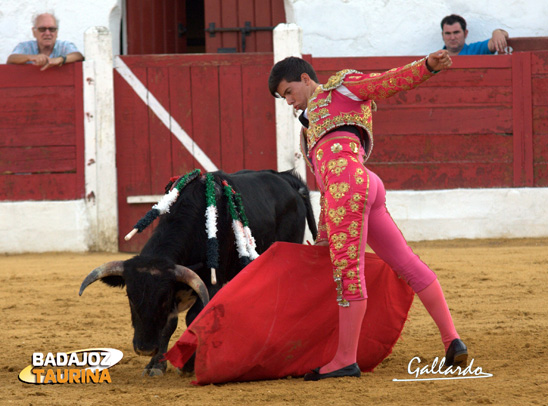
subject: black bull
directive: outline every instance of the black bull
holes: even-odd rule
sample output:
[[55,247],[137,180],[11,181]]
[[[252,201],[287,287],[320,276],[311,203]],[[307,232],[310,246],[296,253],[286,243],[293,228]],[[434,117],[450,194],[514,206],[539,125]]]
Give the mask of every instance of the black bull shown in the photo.
[[[303,242],[306,220],[315,239],[317,231],[306,184],[292,172],[258,171],[245,170],[232,174],[214,172],[216,198],[218,211],[217,231],[219,250],[219,266],[217,270],[217,284],[212,284],[210,270],[205,266],[207,255],[207,237],[205,229],[205,216],[206,204],[204,179],[199,178],[191,182],[183,189],[168,213],[162,216],[154,232],[139,255],[125,261],[112,261],[92,271],[84,280],[80,289],[80,295],[89,284],[99,280],[111,286],[126,287],[134,330],[133,346],[136,354],[152,356],[143,374],[160,375],[166,370],[166,362],[162,360],[170,339],[177,326],[179,312],[189,309],[185,318],[188,327],[207,302],[225,283],[229,281],[242,269],[236,248],[231,216],[227,207],[227,199],[222,190],[221,181],[226,180],[241,196],[251,231],[256,242],[257,253],[263,253],[273,242],[282,241],[299,243]],[[194,364],[190,363],[187,369],[191,370]]]

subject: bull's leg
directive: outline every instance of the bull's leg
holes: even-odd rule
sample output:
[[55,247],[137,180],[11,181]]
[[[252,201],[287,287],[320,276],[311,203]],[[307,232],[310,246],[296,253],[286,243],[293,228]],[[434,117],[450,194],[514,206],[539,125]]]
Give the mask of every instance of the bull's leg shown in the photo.
[[164,357],[164,355],[167,351],[169,341],[172,335],[176,329],[178,322],[177,312],[173,312],[169,317],[166,325],[162,331],[159,343],[158,349],[158,353],[152,357],[150,361],[143,371],[143,376],[147,375],[152,376],[162,376],[165,372],[167,368],[167,361],[161,361]]

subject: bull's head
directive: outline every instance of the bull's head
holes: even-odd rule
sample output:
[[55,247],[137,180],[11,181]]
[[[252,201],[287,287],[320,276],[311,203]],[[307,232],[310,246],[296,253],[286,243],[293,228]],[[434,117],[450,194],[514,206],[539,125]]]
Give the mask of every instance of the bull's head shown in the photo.
[[155,356],[159,351],[164,351],[163,347],[167,342],[177,324],[177,318],[179,302],[178,297],[182,292],[186,292],[188,297],[191,291],[188,286],[194,290],[205,306],[209,300],[208,292],[204,283],[196,273],[190,269],[180,265],[166,264],[161,261],[143,262],[143,258],[137,257],[127,261],[113,261],[105,264],[91,271],[82,283],[79,293],[81,295],[87,286],[94,282],[99,280],[111,286],[121,287],[125,286],[130,305],[134,335],[133,343],[135,352],[141,355]]

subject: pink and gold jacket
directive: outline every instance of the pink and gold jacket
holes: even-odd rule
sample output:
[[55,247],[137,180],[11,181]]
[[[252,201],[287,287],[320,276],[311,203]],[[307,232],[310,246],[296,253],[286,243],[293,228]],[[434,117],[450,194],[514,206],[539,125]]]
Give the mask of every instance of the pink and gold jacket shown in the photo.
[[383,73],[364,74],[354,70],[343,70],[330,77],[326,84],[318,86],[308,102],[307,109],[309,124],[308,129],[304,132],[308,154],[323,135],[341,126],[356,126],[364,130],[367,138],[362,141],[364,149],[366,153],[364,163],[369,157],[373,147],[372,111],[376,110],[375,100],[388,98],[400,91],[412,89],[433,76],[426,66],[426,57],[402,67],[392,69]]

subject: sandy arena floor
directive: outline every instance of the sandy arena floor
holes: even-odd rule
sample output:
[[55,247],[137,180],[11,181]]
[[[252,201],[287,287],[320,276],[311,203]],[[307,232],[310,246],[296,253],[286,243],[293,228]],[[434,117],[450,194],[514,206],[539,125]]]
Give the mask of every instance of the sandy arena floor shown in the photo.
[[[483,404],[506,405],[548,405],[548,310],[547,306],[548,266],[548,239],[522,239],[518,240],[469,240],[413,243],[413,248],[437,273],[443,287],[457,327],[469,350],[474,366],[494,375],[490,378],[417,382],[394,382],[393,378],[408,379],[407,365],[417,355],[425,365],[444,353],[436,327],[419,301],[415,300],[401,338],[388,358],[372,373],[364,374],[360,379],[348,378],[307,383],[299,378],[198,387],[191,385],[192,377],[180,377],[170,365],[165,376],[158,378],[142,377],[141,373],[148,360],[133,353],[131,342],[132,332],[129,310],[125,292],[99,283],[89,286],[82,297],[77,296],[80,283],[90,270],[107,261],[130,258],[128,254],[89,253],[83,254],[62,253],[0,256],[0,305],[2,312],[0,339],[3,349],[0,361],[0,405],[94,405],[115,404],[136,406],[157,404],[190,405],[400,405]],[[67,352],[91,347],[109,347],[123,351],[124,357],[121,362],[109,370],[112,383],[92,384],[32,385],[19,382],[17,374],[30,363],[32,352]],[[184,328],[182,321],[171,342],[179,337]]]

